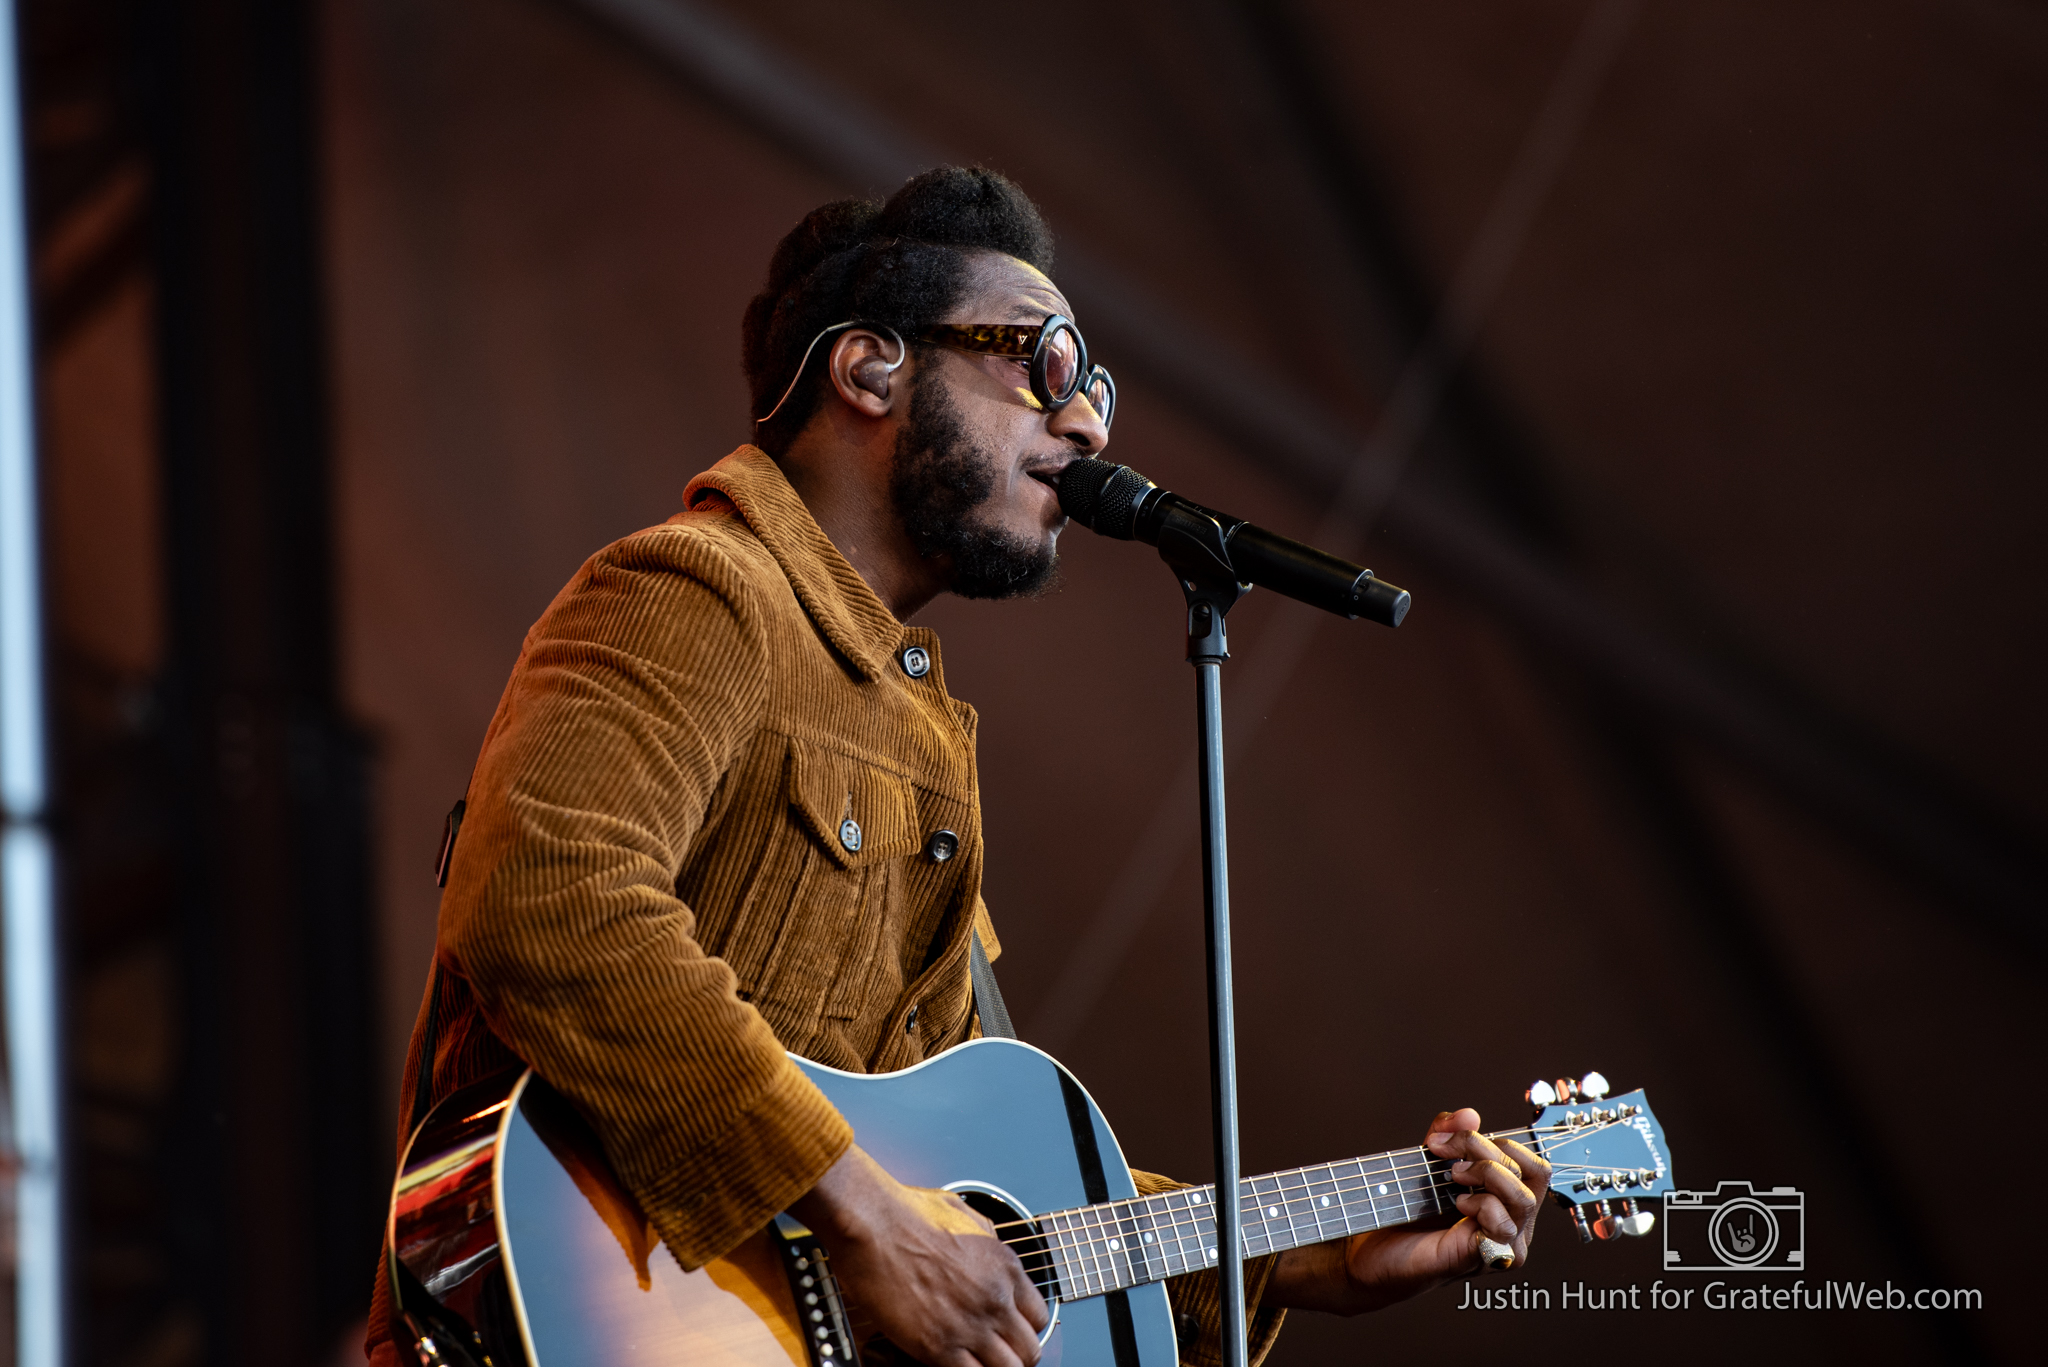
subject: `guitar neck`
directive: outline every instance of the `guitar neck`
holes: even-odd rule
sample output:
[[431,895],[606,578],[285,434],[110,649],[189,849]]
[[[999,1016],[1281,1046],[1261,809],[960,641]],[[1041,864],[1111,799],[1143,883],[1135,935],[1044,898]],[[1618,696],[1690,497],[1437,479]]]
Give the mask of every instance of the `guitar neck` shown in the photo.
[[[1453,1198],[1471,1189],[1448,1179],[1449,1161],[1417,1147],[1245,1179],[1240,1184],[1241,1232],[1247,1259],[1362,1233],[1454,1211]],[[1141,1285],[1218,1265],[1214,1185],[1103,1203],[1039,1217],[1037,1224],[1059,1277],[1061,1300],[1075,1300]],[[1536,1148],[1534,1130],[1522,1129],[1493,1135]]]

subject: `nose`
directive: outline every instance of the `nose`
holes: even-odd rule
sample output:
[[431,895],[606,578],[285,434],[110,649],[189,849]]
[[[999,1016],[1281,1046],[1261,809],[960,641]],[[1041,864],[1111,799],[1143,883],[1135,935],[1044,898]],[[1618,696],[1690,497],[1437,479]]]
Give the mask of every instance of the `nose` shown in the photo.
[[1081,455],[1094,456],[1106,448],[1109,436],[1107,427],[1084,393],[1077,393],[1066,405],[1050,415],[1047,426],[1049,432],[1072,443]]

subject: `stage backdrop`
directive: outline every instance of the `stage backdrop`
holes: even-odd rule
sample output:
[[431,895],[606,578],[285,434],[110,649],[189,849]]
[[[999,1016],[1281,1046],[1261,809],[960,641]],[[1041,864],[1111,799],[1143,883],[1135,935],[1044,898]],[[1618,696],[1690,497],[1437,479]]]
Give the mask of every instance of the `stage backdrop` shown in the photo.
[[[1460,1287],[1358,1322],[1296,1317],[1274,1363],[1574,1352],[1687,1362],[1828,1350],[1871,1363],[2021,1351],[2031,1138],[2043,1115],[2033,1037],[2041,984],[2042,579],[2026,572],[2043,514],[2044,26],[2021,5],[1236,5],[1104,0],[1081,11],[811,3],[693,6],[911,147],[1008,171],[1042,201],[1070,257],[1076,310],[1122,384],[1113,456],[1202,499],[1301,536],[1326,526],[1339,468],[1301,459],[1304,421],[1362,450],[1405,375],[1427,401],[1386,506],[1334,529],[1355,554],[1416,597],[1401,631],[1333,621],[1256,592],[1233,617],[1226,696],[1247,1171],[1412,1143],[1438,1109],[1473,1104],[1494,1124],[1519,1123],[1528,1082],[1598,1068],[1621,1087],[1648,1086],[1688,1186],[1740,1180],[1804,1192],[1807,1279],[1982,1290],[1986,1309],[1969,1315],[1573,1311],[1561,1294],[1659,1280],[1660,1238],[1582,1249],[1560,1213],[1547,1214],[1527,1284],[1550,1289],[1549,1312],[1460,1311]],[[434,936],[433,853],[525,629],[591,551],[673,512],[686,480],[747,438],[737,322],[778,236],[812,206],[866,185],[651,41],[566,0],[336,0],[326,13],[326,185],[347,702],[376,737],[383,1073],[393,1093]],[[1136,1164],[1203,1179],[1208,1161],[1199,887],[1186,763],[1194,729],[1177,591],[1147,550],[1068,533],[1061,591],[1030,603],[935,605],[950,687],[980,710],[989,900],[1007,948],[999,969],[1022,1033],[1064,1057],[1106,1108]],[[1272,388],[1206,394],[1157,358],[1184,338],[1219,338]],[[1153,299],[1188,332],[1140,346],[1112,286]],[[1434,326],[1449,380],[1405,369]]]

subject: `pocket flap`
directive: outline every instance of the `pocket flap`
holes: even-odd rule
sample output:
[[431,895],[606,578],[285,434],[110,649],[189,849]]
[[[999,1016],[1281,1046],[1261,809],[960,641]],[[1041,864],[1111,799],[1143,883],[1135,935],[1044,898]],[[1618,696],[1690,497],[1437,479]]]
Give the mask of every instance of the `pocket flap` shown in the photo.
[[908,782],[872,765],[828,749],[792,738],[788,758],[790,799],[810,833],[841,867],[857,868],[910,854],[921,846],[915,796]]

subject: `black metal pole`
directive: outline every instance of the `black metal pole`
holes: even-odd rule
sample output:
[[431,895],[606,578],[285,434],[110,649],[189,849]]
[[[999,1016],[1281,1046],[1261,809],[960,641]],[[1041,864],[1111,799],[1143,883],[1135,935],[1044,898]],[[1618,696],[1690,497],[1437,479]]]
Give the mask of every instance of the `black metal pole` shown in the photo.
[[1226,821],[1225,817],[1220,662],[1196,661],[1206,945],[1210,975],[1209,1018],[1212,1065],[1212,1116],[1217,1186],[1218,1267],[1221,1284],[1219,1333],[1224,1367],[1245,1367],[1247,1347],[1241,1235],[1242,1202],[1231,1197],[1240,1190]]
[[1224,756],[1221,701],[1221,664],[1228,656],[1224,615],[1242,590],[1236,584],[1221,592],[1193,587],[1183,579],[1188,599],[1188,657],[1196,672],[1201,834],[1206,943],[1209,972],[1209,1019],[1212,1066],[1212,1116],[1216,1180],[1217,1264],[1220,1283],[1219,1349],[1222,1367],[1245,1367],[1247,1360],[1247,1316],[1242,1268],[1242,1210],[1235,1059]]

